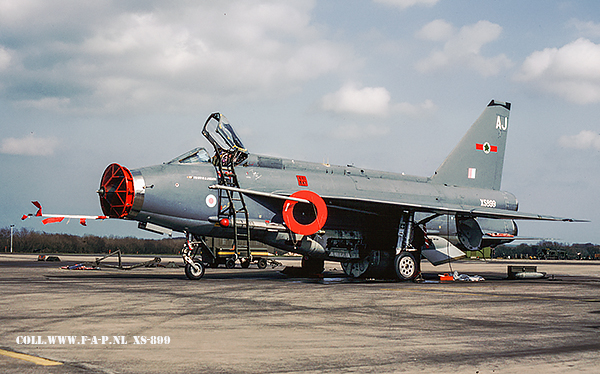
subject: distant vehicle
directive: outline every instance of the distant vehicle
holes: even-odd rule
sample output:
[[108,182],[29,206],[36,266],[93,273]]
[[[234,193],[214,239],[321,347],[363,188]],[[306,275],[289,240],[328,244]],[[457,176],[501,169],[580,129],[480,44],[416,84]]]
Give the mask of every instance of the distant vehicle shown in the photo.
[[55,262],[59,262],[61,261],[59,257],[57,256],[53,256],[39,255],[37,259],[37,261],[44,261]]
[[537,257],[538,259],[549,260],[565,260],[570,259],[566,250],[554,249],[543,248],[539,249],[537,253]]
[[205,237],[231,238],[234,242],[234,253],[230,258],[243,264],[253,260],[250,238],[286,251],[303,254],[302,268],[311,273],[323,272],[324,260],[339,261],[347,274],[356,277],[395,277],[401,280],[413,280],[420,272],[421,255],[436,265],[464,257],[462,250],[476,250],[510,242],[517,237],[516,220],[574,221],[574,219],[519,212],[517,199],[513,194],[500,190],[511,103],[492,100],[451,153],[431,177],[420,177],[365,169],[353,166],[337,166],[252,154],[244,146],[227,119],[220,113],[212,113],[205,123],[202,132],[213,148],[212,154],[200,146],[164,164],[131,170],[116,163],[108,166],[103,174],[98,192],[103,214],[95,219],[116,218],[139,221],[139,228],[161,233],[180,232],[187,234],[187,244],[182,252],[188,279],[200,279],[204,274],[205,266],[218,264],[219,254],[204,241]]
[[[235,249],[235,247],[230,249],[216,248],[213,247],[212,253],[216,254],[214,261],[207,264],[211,266],[218,266],[222,264],[230,269],[235,268],[236,260],[239,256]],[[268,266],[270,253],[266,250],[259,250],[251,249],[249,257],[241,259],[240,264],[242,268],[248,268],[251,263],[255,263],[259,269],[264,269]]]

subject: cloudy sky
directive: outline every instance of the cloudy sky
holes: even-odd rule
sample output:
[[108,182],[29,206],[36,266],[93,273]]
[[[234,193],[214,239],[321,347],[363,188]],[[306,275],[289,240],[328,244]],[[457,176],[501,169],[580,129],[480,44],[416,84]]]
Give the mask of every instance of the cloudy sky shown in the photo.
[[600,8],[596,1],[327,0],[246,1],[83,1],[0,0],[0,226],[82,234],[157,237],[137,229],[135,222],[91,222],[84,228],[74,222],[42,226],[39,220],[20,221],[21,215],[35,210],[30,200],[39,200],[47,213],[101,214],[96,192],[103,169],[113,161],[132,168],[162,163],[194,147],[207,144],[199,131],[208,114],[219,110],[228,117],[251,152],[335,164],[346,164],[423,176],[431,175],[492,98],[513,103],[502,187],[518,196],[521,211],[589,219],[591,224],[520,223],[520,235],[551,238],[566,242],[600,242],[600,122]]

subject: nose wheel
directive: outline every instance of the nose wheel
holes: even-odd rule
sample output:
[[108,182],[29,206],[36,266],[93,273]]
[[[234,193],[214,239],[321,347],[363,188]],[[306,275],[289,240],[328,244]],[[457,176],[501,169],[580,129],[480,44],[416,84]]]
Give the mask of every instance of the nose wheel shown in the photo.
[[185,268],[185,273],[187,278],[191,280],[198,280],[202,278],[205,272],[205,268],[204,266],[199,259],[195,259],[192,264],[188,263],[186,263]]

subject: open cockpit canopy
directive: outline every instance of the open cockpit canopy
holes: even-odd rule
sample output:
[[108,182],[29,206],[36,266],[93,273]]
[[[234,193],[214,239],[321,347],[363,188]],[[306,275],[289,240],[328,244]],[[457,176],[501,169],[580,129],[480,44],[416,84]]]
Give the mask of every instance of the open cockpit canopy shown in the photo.
[[215,155],[224,156],[230,156],[226,159],[233,161],[234,165],[238,165],[248,158],[248,152],[225,116],[217,112],[210,115],[205,124],[202,133],[213,146],[215,150]]

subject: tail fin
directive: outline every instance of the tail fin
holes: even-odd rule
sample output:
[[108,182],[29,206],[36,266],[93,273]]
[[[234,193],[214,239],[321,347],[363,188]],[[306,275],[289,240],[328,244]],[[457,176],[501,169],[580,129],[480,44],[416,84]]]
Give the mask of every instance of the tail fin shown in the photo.
[[501,183],[508,126],[508,120],[511,104],[492,100],[480,116],[474,123],[458,144],[440,166],[432,177],[434,183],[477,188],[500,190]]

